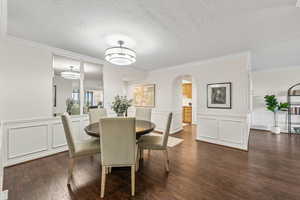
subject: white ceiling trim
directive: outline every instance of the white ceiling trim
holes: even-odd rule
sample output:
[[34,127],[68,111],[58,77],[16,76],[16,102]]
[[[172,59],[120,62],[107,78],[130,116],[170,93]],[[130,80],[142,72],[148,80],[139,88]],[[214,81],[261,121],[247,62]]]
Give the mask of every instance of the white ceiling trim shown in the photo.
[[[181,68],[186,66],[197,65],[207,64],[209,63],[221,61],[225,59],[227,59],[231,57],[242,56],[246,55],[248,57],[248,61],[247,61],[250,65],[251,59],[251,51],[249,50],[247,51],[243,51],[238,53],[230,54],[223,56],[213,58],[209,59],[199,60],[200,61],[189,62],[182,64],[169,67],[157,69],[152,70],[149,72],[157,72],[166,70],[171,69]],[[188,73],[187,75],[189,75]]]
[[293,66],[280,67],[274,68],[261,68],[253,69],[252,72],[268,72],[277,71],[292,70],[300,69],[300,65],[295,65]]

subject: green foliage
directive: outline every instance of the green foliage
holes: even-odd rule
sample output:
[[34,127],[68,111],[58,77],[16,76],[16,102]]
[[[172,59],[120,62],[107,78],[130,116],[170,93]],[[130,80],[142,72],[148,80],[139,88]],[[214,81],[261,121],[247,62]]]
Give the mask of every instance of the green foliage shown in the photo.
[[290,104],[286,102],[284,103],[280,102],[279,107],[278,105],[278,110],[283,111],[287,111],[290,105],[288,105]]
[[279,103],[276,97],[274,96],[276,95],[267,95],[264,97],[266,104],[266,108],[270,111],[274,113],[278,111],[286,111],[288,109],[289,105],[289,104],[285,102],[283,103],[281,102]]
[[128,100],[127,97],[128,96],[121,96],[117,95],[114,100],[111,107],[113,111],[114,110],[118,115],[123,115],[132,104],[132,100]]

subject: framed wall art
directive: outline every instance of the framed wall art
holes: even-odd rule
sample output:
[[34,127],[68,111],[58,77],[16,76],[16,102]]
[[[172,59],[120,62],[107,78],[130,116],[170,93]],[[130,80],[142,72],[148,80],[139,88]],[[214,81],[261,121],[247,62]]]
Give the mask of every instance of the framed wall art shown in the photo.
[[225,109],[231,109],[232,107],[232,86],[231,82],[225,82],[223,83],[218,83],[208,84],[207,87],[207,106],[208,108]]
[[155,84],[147,84],[143,85],[139,85],[134,87],[133,94],[133,105],[137,107],[155,107]]

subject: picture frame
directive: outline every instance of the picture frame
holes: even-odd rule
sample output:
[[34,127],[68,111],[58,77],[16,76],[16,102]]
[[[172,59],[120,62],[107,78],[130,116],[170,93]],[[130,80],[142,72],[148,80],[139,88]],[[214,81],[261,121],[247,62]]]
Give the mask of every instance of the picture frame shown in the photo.
[[221,83],[217,83],[207,84],[207,108],[220,109],[232,109],[232,83],[230,82],[225,82]]
[[156,93],[155,95],[156,89],[155,90],[156,85],[154,84],[141,84],[143,85],[138,85],[134,87],[133,92],[133,105],[136,107],[151,107],[151,108],[155,107],[155,105]]

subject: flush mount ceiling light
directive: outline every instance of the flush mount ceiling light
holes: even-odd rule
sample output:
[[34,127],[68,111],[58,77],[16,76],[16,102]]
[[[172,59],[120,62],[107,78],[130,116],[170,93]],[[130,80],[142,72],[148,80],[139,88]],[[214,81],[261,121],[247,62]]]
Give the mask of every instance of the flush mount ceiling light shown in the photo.
[[116,65],[130,65],[136,62],[136,52],[133,50],[129,48],[123,46],[124,44],[124,42],[122,41],[118,41],[119,46],[112,47],[105,50],[105,59],[109,62]]
[[296,7],[300,8],[300,0],[298,0],[296,4]]
[[65,78],[66,79],[80,79],[80,73],[76,71],[74,71],[74,67],[72,66],[70,66],[70,70],[61,72],[61,77]]

